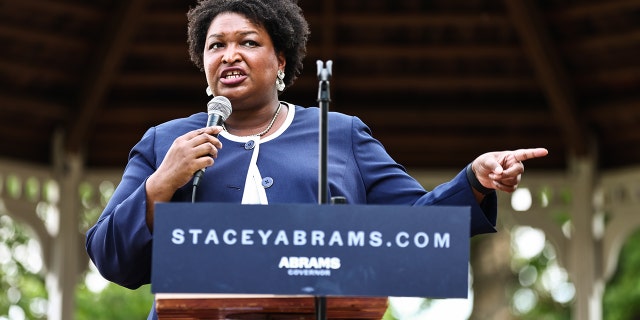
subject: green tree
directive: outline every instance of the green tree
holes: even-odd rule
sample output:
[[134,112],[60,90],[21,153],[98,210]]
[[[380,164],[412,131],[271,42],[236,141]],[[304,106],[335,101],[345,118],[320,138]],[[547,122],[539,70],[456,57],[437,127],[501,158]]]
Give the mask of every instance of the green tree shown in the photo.
[[85,284],[80,284],[76,291],[76,320],[92,320],[133,319],[146,319],[152,305],[154,298],[150,291],[150,285],[142,286],[136,290],[132,290],[110,283],[104,289],[96,293],[89,290]]
[[619,258],[617,271],[607,285],[605,291],[603,299],[603,309],[604,319],[628,320],[633,319],[640,319],[640,304],[637,303],[640,301],[640,229],[632,235],[627,240],[621,251]]
[[0,319],[6,318],[45,319],[47,295],[44,279],[38,267],[41,263],[38,244],[30,235],[27,229],[17,223],[7,215],[0,212]]

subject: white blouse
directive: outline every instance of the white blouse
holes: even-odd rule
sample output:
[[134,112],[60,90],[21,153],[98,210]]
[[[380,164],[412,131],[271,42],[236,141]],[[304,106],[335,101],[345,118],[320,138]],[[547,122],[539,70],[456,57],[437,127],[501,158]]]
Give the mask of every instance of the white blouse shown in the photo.
[[254,142],[254,146],[251,160],[247,172],[243,196],[242,200],[242,204],[268,204],[265,189],[262,185],[262,177],[259,169],[257,165],[257,161],[260,151],[260,144],[267,143],[281,135],[292,123],[295,113],[295,108],[291,104],[284,102],[280,102],[287,106],[288,112],[284,123],[276,132],[264,138],[257,136],[237,136],[225,131],[220,132],[220,135],[229,140],[242,143],[246,143],[250,141]]

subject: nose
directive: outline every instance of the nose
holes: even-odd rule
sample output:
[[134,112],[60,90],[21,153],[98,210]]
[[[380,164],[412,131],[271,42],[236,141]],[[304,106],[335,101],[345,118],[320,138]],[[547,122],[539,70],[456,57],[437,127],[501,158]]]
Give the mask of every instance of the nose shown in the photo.
[[231,64],[235,62],[240,61],[241,57],[239,53],[238,49],[236,45],[230,44],[230,45],[226,46],[224,53],[222,57],[222,63],[227,64]]

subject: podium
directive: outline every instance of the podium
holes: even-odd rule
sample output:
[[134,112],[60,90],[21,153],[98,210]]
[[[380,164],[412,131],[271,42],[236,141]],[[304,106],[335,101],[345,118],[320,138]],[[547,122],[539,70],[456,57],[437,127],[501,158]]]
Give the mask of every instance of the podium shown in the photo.
[[152,262],[152,292],[156,294],[156,310],[160,319],[226,319],[231,320],[294,319],[298,320],[315,319],[315,297],[326,297],[326,319],[381,319],[386,311],[388,296],[447,298],[466,298],[468,290],[469,235],[470,209],[466,207],[434,207],[278,204],[259,206],[219,203],[165,203],[156,205]]
[[[264,320],[268,319],[279,320],[315,320],[314,297],[308,296],[239,295],[197,294],[157,294],[156,299],[156,309],[159,319],[181,319],[198,320],[202,319],[215,320]],[[327,297],[327,319],[343,319],[380,320],[386,311],[387,305],[387,298],[357,297]]]

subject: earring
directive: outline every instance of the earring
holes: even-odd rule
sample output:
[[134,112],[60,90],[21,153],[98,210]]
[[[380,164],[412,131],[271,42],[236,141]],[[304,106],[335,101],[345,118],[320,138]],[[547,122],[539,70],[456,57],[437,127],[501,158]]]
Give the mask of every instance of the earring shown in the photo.
[[282,70],[278,70],[277,74],[276,85],[277,90],[281,92],[285,89],[285,84],[283,80],[284,80],[285,74]]
[[213,96],[213,93],[210,87],[208,85],[206,88],[206,94],[209,96]]

